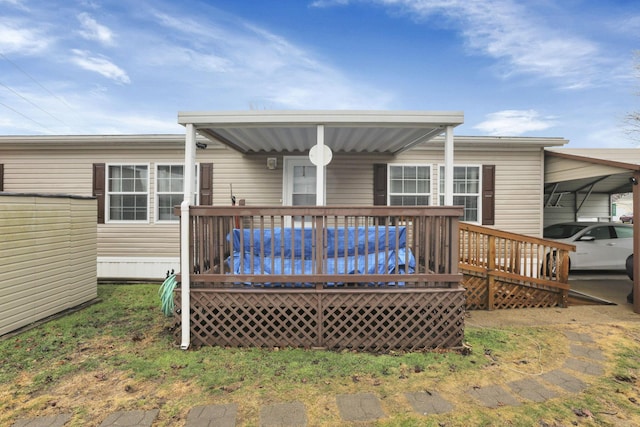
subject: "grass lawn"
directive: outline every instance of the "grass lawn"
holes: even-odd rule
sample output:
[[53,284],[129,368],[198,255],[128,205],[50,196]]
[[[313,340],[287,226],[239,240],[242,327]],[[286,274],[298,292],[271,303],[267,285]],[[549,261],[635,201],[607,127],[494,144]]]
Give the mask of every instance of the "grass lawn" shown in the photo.
[[[161,313],[157,285],[101,285],[98,289],[100,302],[80,311],[51,321],[17,335],[0,340],[0,425],[9,426],[18,419],[62,413],[74,413],[68,426],[98,426],[108,413],[118,410],[161,409],[154,426],[181,426],[192,406],[236,402],[238,406],[238,425],[257,426],[260,408],[265,404],[300,401],[306,406],[309,425],[330,426],[345,425],[340,420],[335,400],[336,394],[373,393],[381,399],[388,417],[375,424],[381,426],[494,426],[640,425],[640,323],[591,326],[581,332],[576,325],[566,326],[573,331],[593,334],[608,359],[603,364],[605,376],[582,378],[590,385],[583,393],[575,394],[559,391],[558,396],[543,403],[534,403],[490,409],[472,403],[464,392],[473,388],[536,377],[561,366],[570,354],[570,348],[560,326],[548,327],[493,329],[465,328],[465,340],[471,351],[464,354],[452,351],[376,354],[296,349],[266,349],[202,348],[183,351],[178,348],[170,330],[171,322]],[[425,417],[414,412],[403,397],[404,392],[437,391],[456,407],[451,413]]]

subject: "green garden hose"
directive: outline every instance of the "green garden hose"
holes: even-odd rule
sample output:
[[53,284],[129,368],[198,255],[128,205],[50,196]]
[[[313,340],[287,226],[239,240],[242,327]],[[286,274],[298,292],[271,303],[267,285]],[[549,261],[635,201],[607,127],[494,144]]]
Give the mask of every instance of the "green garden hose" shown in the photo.
[[175,274],[172,274],[167,276],[167,277],[160,287],[159,290],[159,294],[161,301],[161,308],[163,312],[166,316],[172,316],[174,309],[174,290],[178,285]]

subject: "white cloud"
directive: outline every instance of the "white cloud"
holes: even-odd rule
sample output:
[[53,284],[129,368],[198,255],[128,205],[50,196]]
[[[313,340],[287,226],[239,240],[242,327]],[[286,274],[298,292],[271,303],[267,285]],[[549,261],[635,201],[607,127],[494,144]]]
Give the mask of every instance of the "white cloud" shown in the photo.
[[555,121],[553,117],[541,117],[537,111],[533,110],[504,110],[486,115],[487,119],[473,127],[486,134],[495,136],[502,135],[509,135],[518,136],[529,132],[545,130],[555,126]]
[[120,83],[128,84],[131,82],[129,77],[125,71],[107,59],[101,56],[91,56],[89,52],[76,49],[71,49],[74,55],[71,59],[71,61],[80,67],[87,70],[99,73],[101,75]]
[[85,38],[89,40],[94,40],[107,45],[112,45],[114,41],[114,37],[112,31],[107,27],[100,24],[87,13],[82,13],[77,16],[83,29],[79,33]]
[[531,4],[527,6],[512,0],[487,0],[481,1],[459,0],[367,0],[373,3],[380,4],[401,10],[405,13],[418,19],[445,17],[445,22],[438,21],[440,25],[449,26],[463,35],[471,54],[482,54],[501,61],[506,76],[516,73],[524,73],[557,79],[563,88],[579,88],[591,85],[597,80],[598,66],[603,64],[602,53],[594,42],[573,34],[567,29],[552,27],[548,24],[543,23]]
[[[171,30],[172,38],[157,45],[145,54],[149,54],[148,61],[152,64],[181,66],[183,70],[195,70],[194,84],[208,89],[234,93],[236,100],[248,104],[267,105],[272,108],[387,108],[391,96],[383,89],[372,88],[353,82],[338,69],[308,50],[268,30],[236,17],[223,14],[210,15],[206,22],[193,17],[151,11],[150,15],[154,17],[157,23]],[[178,45],[175,40],[187,42]]]
[[16,9],[21,10],[27,11],[29,10],[27,6],[25,5],[26,1],[20,0],[0,0],[0,4],[6,4]]
[[50,43],[50,39],[44,35],[41,31],[30,28],[28,25],[21,25],[20,23],[7,20],[0,20],[0,51],[4,54],[16,53],[23,54],[33,54],[39,52],[44,51]]
[[229,59],[212,53],[207,53],[199,52],[187,47],[181,46],[159,44],[147,49],[148,57],[147,64],[156,67],[165,67],[171,65],[182,67],[187,67],[190,69],[195,70],[221,73],[231,71],[232,63]]
[[348,5],[350,1],[351,0],[318,0],[311,2],[310,6],[313,7],[321,8],[337,6],[341,6]]

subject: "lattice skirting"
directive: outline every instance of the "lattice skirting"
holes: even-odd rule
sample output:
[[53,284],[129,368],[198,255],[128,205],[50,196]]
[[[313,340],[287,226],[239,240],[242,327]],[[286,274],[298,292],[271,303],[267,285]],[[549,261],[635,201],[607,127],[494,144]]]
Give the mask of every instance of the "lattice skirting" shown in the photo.
[[493,307],[489,307],[489,298],[488,279],[486,276],[470,274],[465,271],[461,284],[466,290],[466,310],[473,310],[502,309],[555,307],[560,306],[560,297],[558,289],[548,289],[541,287],[536,287],[523,283],[514,283],[498,280],[495,281],[493,294]]
[[[440,289],[366,290],[362,291],[344,290],[225,289],[200,288],[191,290],[191,345],[203,345],[245,347],[296,347],[311,348],[316,347],[336,350],[349,349],[374,352],[382,352],[390,350],[415,350],[437,348],[453,348],[462,346],[464,334],[465,295],[463,287],[452,289]],[[175,293],[176,320],[179,324],[180,290]]]

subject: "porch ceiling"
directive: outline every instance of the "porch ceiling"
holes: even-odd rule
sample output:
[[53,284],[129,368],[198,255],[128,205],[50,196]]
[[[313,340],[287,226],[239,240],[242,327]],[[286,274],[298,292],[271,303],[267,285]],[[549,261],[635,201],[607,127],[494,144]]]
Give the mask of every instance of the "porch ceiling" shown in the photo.
[[463,122],[463,112],[393,111],[247,111],[243,112],[179,112],[177,122],[183,125],[193,124],[198,133],[212,140],[226,145],[244,154],[263,152],[306,152],[317,144],[317,125],[324,125],[324,143],[335,152],[371,152],[397,154],[419,144],[427,141],[444,132],[447,126],[455,127]]

